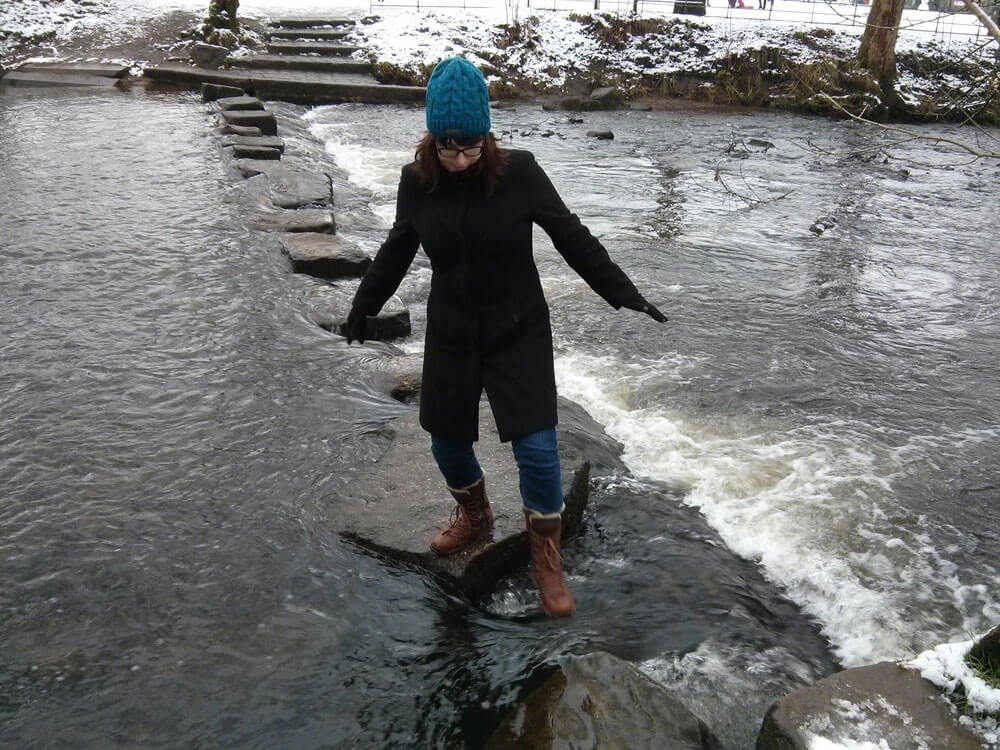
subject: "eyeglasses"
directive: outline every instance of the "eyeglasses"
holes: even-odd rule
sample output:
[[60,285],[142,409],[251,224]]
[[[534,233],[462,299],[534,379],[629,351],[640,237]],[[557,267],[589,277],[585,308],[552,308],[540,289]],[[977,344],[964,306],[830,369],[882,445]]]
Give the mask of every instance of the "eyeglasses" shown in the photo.
[[447,158],[456,158],[459,154],[463,154],[468,158],[475,158],[480,157],[484,149],[484,145],[479,145],[463,148],[458,148],[443,146],[437,146],[437,153],[441,156]]

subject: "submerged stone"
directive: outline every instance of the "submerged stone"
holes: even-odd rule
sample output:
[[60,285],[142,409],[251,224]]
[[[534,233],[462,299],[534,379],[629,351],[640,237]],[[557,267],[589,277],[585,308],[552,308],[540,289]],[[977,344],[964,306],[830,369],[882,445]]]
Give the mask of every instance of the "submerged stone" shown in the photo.
[[[323,510],[341,535],[388,558],[418,565],[475,600],[489,593],[501,578],[527,565],[529,554],[517,469],[509,444],[500,444],[489,406],[484,402],[480,409],[480,440],[475,447],[486,476],[486,490],[495,514],[494,542],[479,542],[449,557],[440,557],[429,549],[429,542],[447,521],[455,504],[430,453],[428,435],[419,425],[416,410],[389,423],[383,429],[390,439],[386,451],[350,487],[324,503]],[[563,489],[566,503],[564,540],[575,532],[588,497],[589,463],[573,442],[560,440],[560,456],[563,468]]]
[[517,747],[544,750],[556,748],[626,748],[636,750],[721,750],[721,745],[702,720],[689,711],[680,701],[629,663],[603,652],[564,659],[555,673],[518,705],[501,723],[484,747],[488,750]]

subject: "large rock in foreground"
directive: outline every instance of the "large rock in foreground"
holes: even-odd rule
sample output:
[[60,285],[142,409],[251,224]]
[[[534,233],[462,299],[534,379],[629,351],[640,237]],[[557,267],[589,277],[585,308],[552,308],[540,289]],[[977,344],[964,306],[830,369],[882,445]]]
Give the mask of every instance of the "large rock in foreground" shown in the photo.
[[839,672],[777,700],[767,712],[756,746],[757,750],[809,750],[822,738],[838,746],[884,740],[890,748],[932,748],[936,750],[980,750],[982,744],[971,731],[959,725],[951,705],[941,694],[938,688],[915,672],[890,662],[881,663]]
[[[495,514],[494,543],[480,543],[443,559],[429,549],[429,541],[447,521],[454,503],[431,455],[429,435],[419,426],[416,410],[388,424],[386,428],[392,433],[389,448],[379,460],[338,498],[335,505],[325,511],[342,536],[390,558],[419,565],[452,584],[473,600],[488,594],[502,577],[526,565],[529,557],[516,465],[509,444],[500,444],[488,404],[480,408],[480,440],[476,445],[477,455],[485,471],[487,491]],[[582,452],[569,441],[559,440],[566,508],[564,538],[571,536],[579,524],[588,496],[589,464]]]
[[517,747],[544,750],[555,748],[579,748],[644,750],[717,750],[722,746],[703,722],[667,691],[643,674],[633,665],[602,652],[565,660],[557,672],[525,699],[499,726],[484,747],[488,750]]

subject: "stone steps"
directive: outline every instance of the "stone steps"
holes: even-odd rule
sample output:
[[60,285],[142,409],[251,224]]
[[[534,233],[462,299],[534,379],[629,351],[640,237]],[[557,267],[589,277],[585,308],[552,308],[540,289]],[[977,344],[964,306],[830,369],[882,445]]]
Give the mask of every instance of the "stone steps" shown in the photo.
[[145,76],[149,79],[184,87],[197,87],[207,83],[234,87],[260,98],[299,104],[316,105],[349,102],[422,104],[426,90],[422,87],[381,84],[372,76],[372,66],[366,61],[350,58],[360,47],[335,40],[349,34],[353,22],[348,18],[281,18],[272,22],[268,31],[279,38],[311,39],[308,41],[273,41],[266,45],[267,52],[229,60],[226,68],[198,67],[176,63],[167,63],[145,69]]
[[271,24],[272,27],[288,29],[310,29],[330,27],[353,26],[355,22],[352,19],[343,17],[303,17],[299,18],[290,18],[272,19]]
[[371,63],[347,58],[298,55],[264,54],[255,54],[240,59],[239,66],[232,67],[258,69],[314,71],[318,72],[371,74],[372,68]]
[[313,29],[274,29],[268,32],[269,39],[280,40],[294,40],[301,39],[334,41],[342,39],[346,37],[351,33],[350,29],[340,28],[342,29],[311,28]]
[[346,57],[361,49],[357,46],[325,41],[293,42],[284,42],[280,41],[266,44],[267,52],[271,54],[288,55],[295,55],[314,54],[318,55]]

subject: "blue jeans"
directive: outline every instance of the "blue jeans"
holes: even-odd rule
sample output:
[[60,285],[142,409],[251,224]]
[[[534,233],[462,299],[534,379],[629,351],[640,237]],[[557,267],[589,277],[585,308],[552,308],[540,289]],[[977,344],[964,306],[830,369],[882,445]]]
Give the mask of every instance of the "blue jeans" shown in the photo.
[[[543,514],[560,513],[563,508],[563,500],[560,463],[558,454],[555,427],[511,440],[512,448],[519,472],[520,493],[525,507]],[[431,435],[431,451],[448,486],[455,489],[465,488],[479,480],[484,475],[471,443],[440,438]]]

